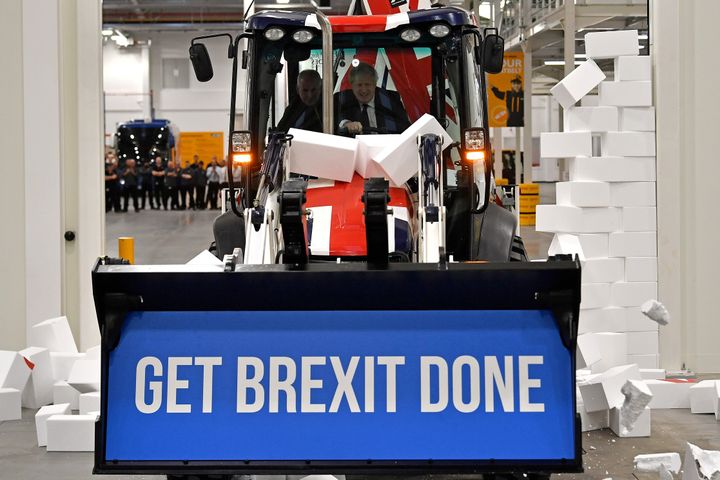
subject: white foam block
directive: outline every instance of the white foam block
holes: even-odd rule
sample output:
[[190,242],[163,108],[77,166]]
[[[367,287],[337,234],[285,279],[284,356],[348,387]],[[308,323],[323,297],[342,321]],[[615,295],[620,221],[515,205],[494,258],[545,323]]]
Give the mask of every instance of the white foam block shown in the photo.
[[31,371],[30,366],[26,363],[24,358],[17,352],[0,350],[0,388],[12,388],[22,392],[29,378]]
[[612,232],[609,236],[609,255],[612,257],[650,257],[657,256],[657,247],[656,232]]
[[720,451],[714,450],[705,450],[688,442],[684,462],[683,475],[682,480],[717,480],[720,476]]
[[637,364],[639,368],[644,369],[657,369],[659,362],[659,354],[641,354],[643,355],[628,354],[627,358],[629,363]]
[[592,156],[592,134],[588,131],[584,132],[542,132],[540,140],[540,155],[544,158],[563,158],[579,156]]
[[81,393],[86,393],[99,391],[100,385],[100,361],[97,359],[89,359],[85,358],[76,361],[73,366],[69,377],[67,383]]
[[578,335],[577,340],[576,363],[577,368],[581,369],[592,366],[595,363],[601,359],[601,354],[599,346],[594,337],[593,333]]
[[610,200],[610,184],[605,182],[558,182],[556,185],[556,203],[559,205],[565,205],[581,207],[605,207],[609,206]]
[[85,357],[85,353],[57,352],[50,351],[50,357],[53,373],[53,377],[55,381],[66,381],[69,375],[73,365],[77,360]]
[[46,348],[34,347],[30,347],[19,352],[32,366],[30,376],[23,391],[22,398],[23,407],[36,409],[48,404],[52,403],[52,388],[54,383],[50,353]]
[[691,413],[696,414],[700,414],[705,413],[714,414],[716,410],[715,401],[716,403],[717,386],[720,382],[716,380],[704,380],[691,386],[689,391],[690,395],[690,405]]
[[224,265],[222,261],[209,251],[207,250],[203,250],[185,264],[190,265],[197,265],[216,266],[221,267]]
[[656,166],[655,157],[576,157],[569,160],[569,181],[595,181],[618,182],[654,182],[656,178]]
[[617,182],[615,183],[610,183],[610,205],[621,207],[644,206],[656,206],[656,187],[655,182]]
[[85,353],[87,359],[93,359],[100,360],[101,356],[101,347],[100,345],[96,345],[96,346],[89,348]]
[[358,142],[355,165],[355,171],[364,178],[384,177],[385,173],[381,167],[372,159],[384,149],[395,145],[400,139],[400,135],[359,135],[355,137]]
[[649,81],[652,79],[651,72],[651,58],[648,54],[641,56],[620,56],[615,59],[615,81]]
[[66,317],[63,316],[46,320],[35,325],[31,328],[30,341],[31,345],[47,348],[50,352],[66,352],[77,353],[78,350]]
[[74,388],[69,385],[64,381],[57,381],[53,386],[53,404],[68,403],[70,405],[71,410],[79,410],[79,397],[80,393]]
[[588,58],[603,59],[635,55],[639,55],[639,42],[637,30],[619,30],[615,31],[593,32],[585,34],[585,50]]
[[596,333],[601,332],[623,332],[625,329],[625,309],[616,307],[607,307],[596,309],[586,309],[580,310],[578,329],[578,333],[581,334],[592,332]]
[[659,324],[652,320],[642,313],[640,307],[625,307],[626,327],[626,332],[643,332],[652,331],[657,332],[659,329]]
[[651,354],[658,354],[658,331],[649,331],[647,332],[626,332],[627,340],[627,350],[628,354],[638,355]]
[[581,418],[581,431],[584,432],[597,430],[609,427],[609,410],[602,410],[594,412],[587,412],[584,407],[581,401],[578,401],[578,412]]
[[397,185],[402,185],[418,173],[418,136],[425,134],[435,134],[443,137],[443,149],[447,148],[452,143],[452,139],[435,118],[428,114],[424,114],[401,134],[396,144],[387,147],[372,158],[383,170],[387,178]]
[[35,421],[38,446],[47,446],[47,419],[53,415],[70,415],[71,413],[70,405],[66,403],[59,404],[44,406],[38,410],[35,416]]
[[647,385],[653,393],[653,398],[648,406],[652,409],[665,408],[690,408],[690,387],[695,383],[677,380],[645,380]]
[[557,101],[566,109],[571,107],[586,95],[605,79],[606,76],[593,60],[587,60],[580,65],[553,87],[551,88],[550,92]]
[[293,136],[292,142],[288,152],[288,167],[291,172],[347,182],[351,181],[354,173],[357,142],[354,138],[350,138],[305,130],[291,128],[287,133]]
[[655,132],[619,132],[608,132],[602,135],[602,155],[607,156],[646,157],[655,155]]
[[581,302],[580,309],[597,309],[606,307],[610,305],[610,283],[585,283],[581,285]]
[[627,232],[634,231],[652,231],[657,229],[656,216],[656,207],[646,207],[622,207],[623,225],[623,230]]
[[577,235],[586,258],[598,258],[607,257],[609,254],[609,233],[599,233],[597,234],[581,234]]
[[578,255],[581,261],[584,261],[585,257],[578,239],[576,235],[562,233],[558,233],[554,235],[548,250],[548,256],[553,256],[563,254]]
[[591,259],[586,259],[583,265],[581,273],[583,283],[605,283],[616,282],[624,280],[624,272],[625,262],[620,258],[593,258]]
[[46,424],[47,430],[47,451],[81,451],[90,452],[94,451],[94,436],[95,424],[97,417],[94,415],[54,415],[49,417]]
[[593,335],[598,347],[601,359],[590,367],[593,373],[602,373],[612,368],[622,366],[628,364],[627,359],[627,341],[625,333],[609,332],[600,332]]
[[611,300],[613,305],[618,306],[632,307],[641,305],[648,300],[657,298],[657,282],[617,282],[612,284],[611,289]]
[[643,380],[664,380],[666,377],[666,373],[665,369],[655,368],[640,368],[640,373]]
[[648,407],[645,408],[638,418],[634,422],[632,430],[626,431],[622,426],[622,408],[612,408],[609,413],[610,427],[613,432],[619,437],[624,438],[645,437],[649,437],[651,433],[651,409]]
[[624,131],[631,131],[654,132],[656,129],[656,125],[655,108],[651,106],[649,107],[624,107],[620,108],[620,115],[619,130]]
[[632,282],[653,282],[657,281],[657,257],[630,257],[625,259],[625,281]]
[[18,420],[21,419],[21,393],[18,389],[12,388],[0,388],[0,421]]
[[634,459],[634,467],[637,472],[642,473],[656,473],[660,472],[662,467],[668,472],[672,472],[676,474],[680,472],[681,464],[680,454],[673,452],[669,453],[649,454],[637,455]]
[[622,386],[630,379],[636,380],[640,380],[639,370],[636,365],[625,365],[614,367],[592,378],[586,382],[578,384],[582,397],[585,408],[588,412],[607,410],[615,407],[620,408],[624,401],[624,396],[621,391]]
[[652,106],[652,91],[651,82],[647,81],[615,82],[605,81],[598,86],[600,105],[605,106],[636,107],[643,107]]
[[713,400],[714,406],[714,411],[716,419],[716,420],[720,421],[720,382],[716,382],[716,390],[715,395]]
[[595,107],[599,106],[599,97],[596,95],[587,95],[581,98],[581,106],[584,107]]
[[79,414],[88,414],[93,411],[100,411],[100,392],[91,392],[89,393],[80,394],[79,399]]
[[560,205],[537,205],[536,210],[536,230],[561,233],[589,233],[612,232],[618,230],[621,224],[619,208],[589,208]]
[[598,133],[619,130],[619,113],[617,107],[590,107],[583,106],[579,107],[572,107],[564,111],[564,132],[588,131]]

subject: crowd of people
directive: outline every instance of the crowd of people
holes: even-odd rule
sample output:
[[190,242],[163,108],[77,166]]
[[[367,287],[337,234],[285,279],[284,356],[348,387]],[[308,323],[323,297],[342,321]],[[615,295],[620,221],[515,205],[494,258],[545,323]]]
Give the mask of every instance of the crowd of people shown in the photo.
[[[121,168],[113,152],[106,154],[105,168],[106,211],[127,212],[131,202],[135,213],[148,207],[153,210],[189,210],[219,209],[219,198],[221,189],[227,187],[227,169],[226,162],[213,156],[207,167],[197,154],[193,156],[193,160],[183,168],[180,161],[165,161],[159,155],[151,162],[137,162],[133,159],[128,159]],[[240,167],[234,167],[232,174],[235,182],[240,182]]]

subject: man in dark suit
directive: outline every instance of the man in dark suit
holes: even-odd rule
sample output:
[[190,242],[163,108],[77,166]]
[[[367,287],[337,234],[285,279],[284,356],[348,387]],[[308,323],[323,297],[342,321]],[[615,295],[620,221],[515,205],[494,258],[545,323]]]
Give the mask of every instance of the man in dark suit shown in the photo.
[[320,132],[323,130],[321,98],[322,86],[322,81],[318,72],[314,70],[303,70],[298,76],[296,88],[298,94],[288,106],[277,125],[277,129],[281,131],[286,131],[290,128],[296,128]]
[[338,121],[338,127],[341,132],[346,132],[351,135],[375,132],[400,134],[411,125],[398,93],[377,87],[377,72],[371,65],[361,62],[351,68],[349,74],[351,89],[335,94],[335,103],[339,110],[335,117]]

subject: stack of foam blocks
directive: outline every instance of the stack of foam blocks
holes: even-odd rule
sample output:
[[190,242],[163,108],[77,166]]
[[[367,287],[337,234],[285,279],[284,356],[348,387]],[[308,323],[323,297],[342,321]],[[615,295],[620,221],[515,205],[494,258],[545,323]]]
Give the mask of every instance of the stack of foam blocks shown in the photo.
[[0,421],[21,419],[21,408],[38,409],[35,418],[38,446],[47,446],[48,451],[94,451],[94,425],[100,410],[100,347],[94,347],[83,353],[79,353],[66,317],[57,317],[32,326],[30,338],[31,347],[18,352],[0,351]]
[[[541,134],[541,156],[545,158],[569,158],[569,181],[557,183],[556,205],[542,205],[537,208],[537,230],[556,233],[548,254],[578,254],[582,263],[582,298],[579,325],[578,352],[578,402],[585,430],[616,425],[624,398],[619,390],[627,380],[643,381],[654,395],[649,408],[690,408],[691,389],[699,389],[692,382],[666,380],[664,371],[658,369],[658,324],[646,318],[639,307],[648,300],[657,298],[657,250],[655,176],[655,112],[652,104],[651,57],[639,55],[638,31],[588,33],[585,38],[587,60],[550,91],[564,109],[564,132]],[[715,383],[705,385],[701,410],[711,410],[717,403]],[[649,409],[638,420],[631,436],[649,435]],[[597,59],[614,59],[614,80],[608,80],[596,63]],[[597,106],[575,106],[597,86]]]

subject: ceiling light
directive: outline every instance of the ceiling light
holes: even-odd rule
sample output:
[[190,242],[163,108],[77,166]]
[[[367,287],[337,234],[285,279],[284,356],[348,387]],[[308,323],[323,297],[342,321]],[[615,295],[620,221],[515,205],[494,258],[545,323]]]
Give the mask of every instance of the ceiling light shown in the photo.
[[[551,66],[564,66],[565,62],[564,61],[554,60],[546,60],[545,62],[544,60],[544,65]],[[575,65],[579,65],[583,63],[583,62],[575,60],[574,63]]]
[[290,2],[290,0],[277,0],[275,1],[279,4],[289,4]]
[[112,29],[103,29],[102,31],[102,35],[105,36],[110,36],[114,33]]
[[648,40],[649,36],[646,34],[640,34],[638,37],[639,40]]

